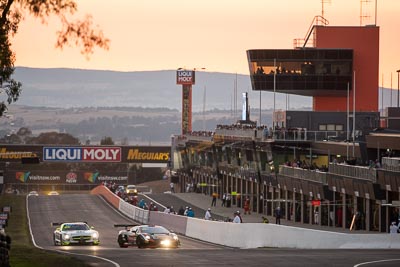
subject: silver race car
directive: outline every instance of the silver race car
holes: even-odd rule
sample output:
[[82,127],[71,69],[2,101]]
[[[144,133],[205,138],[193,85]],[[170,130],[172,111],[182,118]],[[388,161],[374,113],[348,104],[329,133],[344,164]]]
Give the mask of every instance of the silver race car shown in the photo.
[[82,245],[86,244],[95,245],[99,245],[100,241],[99,240],[99,233],[91,227],[85,222],[71,222],[69,223],[52,223],[52,226],[57,226],[56,230],[55,230],[53,235],[54,245],[71,245],[75,244]]

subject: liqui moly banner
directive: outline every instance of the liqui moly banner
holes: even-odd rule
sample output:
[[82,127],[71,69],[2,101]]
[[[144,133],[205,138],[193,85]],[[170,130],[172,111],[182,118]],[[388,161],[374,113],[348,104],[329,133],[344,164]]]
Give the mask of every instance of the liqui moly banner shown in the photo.
[[121,162],[121,147],[43,147],[43,161],[64,161],[87,162]]
[[195,71],[189,70],[178,70],[177,73],[177,84],[181,84],[190,85],[195,84]]

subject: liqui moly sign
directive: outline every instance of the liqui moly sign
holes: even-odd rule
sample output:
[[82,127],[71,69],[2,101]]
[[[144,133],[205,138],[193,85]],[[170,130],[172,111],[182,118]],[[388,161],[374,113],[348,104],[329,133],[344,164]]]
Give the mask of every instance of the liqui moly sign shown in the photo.
[[185,84],[190,85],[195,84],[195,71],[189,70],[178,70],[177,73],[177,84]]
[[91,162],[121,162],[121,147],[43,147],[43,161],[68,161]]

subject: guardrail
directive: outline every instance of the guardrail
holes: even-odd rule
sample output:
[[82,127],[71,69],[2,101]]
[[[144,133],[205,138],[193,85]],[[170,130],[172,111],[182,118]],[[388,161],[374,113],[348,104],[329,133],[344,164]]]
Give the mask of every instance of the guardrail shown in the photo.
[[382,168],[387,170],[400,172],[400,158],[395,158],[383,157],[382,160]]
[[279,174],[304,180],[309,180],[322,183],[325,184],[327,183],[327,173],[316,170],[302,169],[302,168],[286,166],[284,165],[280,165],[279,168]]
[[347,177],[349,178],[358,179],[362,179],[371,181],[375,183],[376,183],[377,177],[377,172],[375,168],[366,167],[364,166],[359,166],[343,164],[329,163],[329,173]]

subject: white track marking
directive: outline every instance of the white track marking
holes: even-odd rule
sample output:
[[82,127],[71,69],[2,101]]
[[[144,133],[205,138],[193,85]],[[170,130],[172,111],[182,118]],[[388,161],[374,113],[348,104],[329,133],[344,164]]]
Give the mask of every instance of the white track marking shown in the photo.
[[396,261],[400,261],[400,259],[389,259],[385,260],[380,260],[367,262],[356,264],[358,265],[354,265],[354,267],[357,267],[370,264],[378,263],[387,262]]
[[69,254],[72,255],[85,256],[94,258],[102,260],[110,263],[117,267],[119,267],[121,266],[117,263],[113,261],[106,258],[101,257],[93,255],[84,254],[69,252],[61,250],[53,249],[47,249],[37,245],[34,238],[31,226],[31,222],[29,214],[28,195],[26,198],[26,206],[28,222],[31,239],[35,247],[43,250],[54,251],[61,253]]

